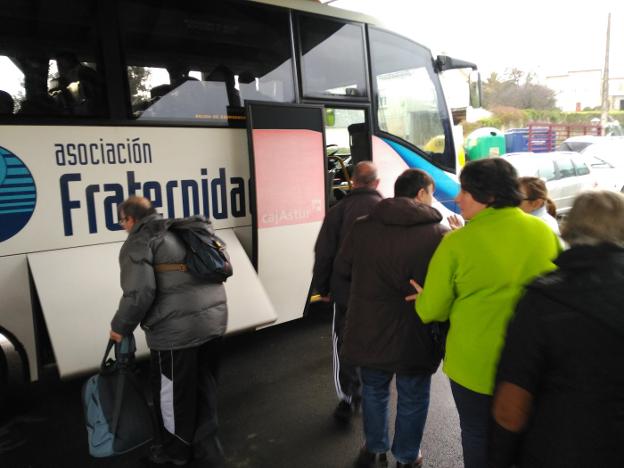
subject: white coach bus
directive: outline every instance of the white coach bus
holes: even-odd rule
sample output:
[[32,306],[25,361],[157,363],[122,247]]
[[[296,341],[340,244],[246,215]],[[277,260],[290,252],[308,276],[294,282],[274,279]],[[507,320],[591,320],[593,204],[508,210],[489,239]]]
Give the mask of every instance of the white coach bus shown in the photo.
[[[439,74],[446,69],[475,67],[446,56],[433,57],[429,49],[375,25],[373,19],[309,1],[66,0],[61,3],[42,0],[3,0],[0,4],[0,344],[0,389],[13,379],[37,380],[43,369],[55,368],[62,378],[96,367],[120,296],[118,254],[126,235],[118,223],[116,206],[131,194],[146,195],[166,218],[202,214],[210,217],[232,256],[235,273],[226,283],[230,314],[228,334],[300,318],[308,302],[315,239],[327,208],[349,189],[348,169],[359,160],[374,160],[380,168],[382,193],[391,197],[393,180],[407,167],[425,168],[436,178],[436,199],[451,209],[460,164],[449,109],[442,93]],[[142,333],[136,333],[141,351],[146,351]]]

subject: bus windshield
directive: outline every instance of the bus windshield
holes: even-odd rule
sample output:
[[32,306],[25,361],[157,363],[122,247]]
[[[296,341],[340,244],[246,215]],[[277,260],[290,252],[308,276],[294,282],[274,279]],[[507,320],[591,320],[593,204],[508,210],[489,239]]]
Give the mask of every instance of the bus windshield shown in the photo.
[[433,162],[445,168],[453,170],[455,165],[452,150],[445,144],[448,125],[443,124],[449,118],[445,109],[438,78],[435,74],[429,50],[411,41],[393,34],[373,28],[369,28],[372,72],[377,99],[377,120],[379,129],[410,143],[428,155]]

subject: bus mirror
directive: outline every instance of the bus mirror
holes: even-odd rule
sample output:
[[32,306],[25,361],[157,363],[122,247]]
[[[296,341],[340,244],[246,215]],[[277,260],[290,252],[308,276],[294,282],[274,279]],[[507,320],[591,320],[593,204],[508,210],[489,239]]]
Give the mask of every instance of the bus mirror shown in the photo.
[[482,89],[480,73],[476,70],[472,70],[469,76],[469,92],[470,106],[473,108],[480,108],[482,104]]
[[458,69],[469,68],[473,70],[477,70],[477,66],[474,63],[444,55],[438,55],[434,61],[434,67],[438,73],[448,70]]

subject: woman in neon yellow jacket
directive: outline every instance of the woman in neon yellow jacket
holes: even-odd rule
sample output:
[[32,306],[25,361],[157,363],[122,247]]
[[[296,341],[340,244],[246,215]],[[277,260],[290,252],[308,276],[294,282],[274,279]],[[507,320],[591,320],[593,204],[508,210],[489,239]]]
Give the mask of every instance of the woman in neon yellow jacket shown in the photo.
[[464,218],[469,221],[465,226],[446,235],[437,249],[430,263],[423,288],[412,282],[418,293],[415,304],[416,311],[424,323],[450,321],[443,368],[451,381],[451,387],[460,418],[465,468],[482,468],[487,466],[487,436],[496,367],[504,341],[506,327],[525,285],[538,275],[555,268],[552,262],[561,250],[558,238],[544,222],[523,212],[518,207],[522,199],[515,169],[504,159],[492,158],[467,163],[460,176],[461,190],[456,199]]

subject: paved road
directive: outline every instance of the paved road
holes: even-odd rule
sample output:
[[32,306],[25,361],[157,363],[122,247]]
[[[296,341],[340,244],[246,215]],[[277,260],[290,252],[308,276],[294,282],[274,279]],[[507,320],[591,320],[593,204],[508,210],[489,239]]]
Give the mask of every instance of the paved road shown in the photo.
[[[336,427],[331,416],[336,401],[332,383],[330,325],[329,316],[318,312],[314,317],[248,334],[227,338],[219,392],[221,437],[226,453],[228,467],[237,468],[319,467],[338,468],[350,467],[363,441],[360,416],[347,428]],[[0,467],[7,468],[142,467],[140,460],[145,454],[142,450],[113,459],[93,459],[88,456],[80,402],[81,378],[66,382],[47,382],[33,386],[13,408],[14,416],[0,424]],[[439,372],[433,377],[431,405],[422,447],[425,458],[425,467],[453,468],[462,466],[458,422],[447,379]]]

